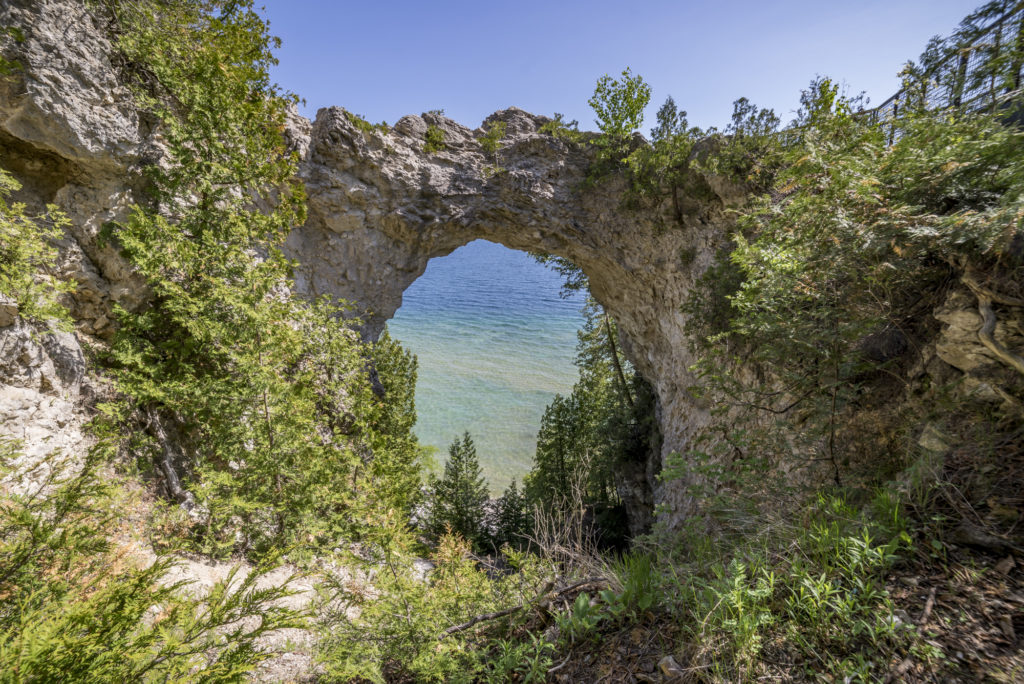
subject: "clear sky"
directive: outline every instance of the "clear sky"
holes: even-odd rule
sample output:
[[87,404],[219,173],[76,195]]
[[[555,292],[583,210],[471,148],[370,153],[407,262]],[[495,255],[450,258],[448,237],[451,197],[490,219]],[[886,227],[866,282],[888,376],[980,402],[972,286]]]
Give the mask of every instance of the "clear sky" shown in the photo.
[[773,107],[787,122],[798,105],[799,91],[818,73],[846,83],[852,92],[864,91],[878,105],[899,87],[898,71],[906,60],[916,58],[932,35],[946,35],[982,0],[640,0],[611,2],[607,0],[521,0],[514,2],[447,0],[364,0],[360,1],[265,0],[265,11],[273,33],[284,41],[274,75],[281,85],[306,99],[302,112],[312,118],[318,108],[338,104],[368,119],[393,123],[404,114],[440,109],[459,122],[474,128],[493,111],[514,105],[542,115],[560,111],[589,130],[595,127],[587,103],[599,75],[618,74],[627,66],[650,82],[654,92],[644,129],[649,129],[655,109],[669,94],[689,113],[692,125],[721,126],[728,122],[732,101],[744,95],[760,106]]

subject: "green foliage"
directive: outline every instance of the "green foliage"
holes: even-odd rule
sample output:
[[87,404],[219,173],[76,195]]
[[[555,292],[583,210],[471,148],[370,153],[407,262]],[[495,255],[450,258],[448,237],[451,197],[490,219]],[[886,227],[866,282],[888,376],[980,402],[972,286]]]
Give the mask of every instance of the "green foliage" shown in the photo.
[[[801,462],[825,461],[836,483],[858,449],[856,441],[839,437],[847,414],[862,405],[889,365],[899,362],[899,353],[872,352],[872,340],[902,335],[912,311],[924,299],[935,304],[950,275],[988,272],[1000,262],[999,288],[1016,293],[1022,261],[1010,247],[1018,232],[1024,168],[1019,162],[1023,133],[994,116],[909,111],[901,123],[902,135],[891,146],[884,131],[853,112],[857,106],[826,79],[818,79],[803,96],[801,140],[789,147],[773,193],[753,202],[741,218],[729,259],[713,268],[688,305],[691,331],[707,331],[700,369],[706,390],[723,406],[741,410],[756,428],[746,439],[762,439],[761,453],[788,454]],[[754,383],[733,373],[741,356],[762,373]],[[798,431],[773,416],[792,417],[800,422]],[[766,451],[763,437],[776,446]]]
[[[114,371],[128,404],[120,415],[147,424],[146,433],[135,432],[125,444],[145,462],[159,462],[171,493],[179,497],[167,472],[168,463],[185,469],[185,487],[197,496],[206,519],[193,530],[200,548],[213,553],[244,551],[260,555],[289,544],[334,544],[340,535],[354,535],[356,499],[371,488],[382,505],[410,510],[418,483],[416,443],[411,435],[415,362],[386,338],[373,349],[363,344],[341,306],[326,300],[305,301],[292,294],[291,265],[280,251],[288,232],[305,218],[304,192],[295,177],[296,157],[286,149],[282,135],[289,97],[279,93],[267,75],[274,60],[266,25],[248,2],[184,3],[168,10],[162,4],[113,2],[106,5],[120,31],[118,45],[129,64],[140,65],[131,74],[138,103],[158,120],[167,152],[160,165],[147,168],[153,205],[135,207],[129,219],[113,235],[154,294],[150,307],[137,312],[117,311],[121,325],[110,352]],[[377,392],[369,378],[375,361],[380,362]],[[168,457],[176,444],[183,453]]]
[[482,548],[485,540],[485,508],[489,498],[487,485],[482,475],[474,443],[467,431],[461,441],[457,439],[449,446],[449,455],[445,464],[443,476],[439,479],[432,477],[430,483],[430,516],[427,526],[434,536],[439,538],[446,534],[456,534]]
[[566,645],[571,645],[594,636],[598,627],[606,617],[598,603],[592,600],[588,594],[584,592],[578,595],[569,610],[556,614],[555,619],[561,641]]
[[630,197],[635,201],[647,200],[657,203],[667,196],[671,198],[673,215],[678,222],[683,218],[683,204],[687,195],[693,195],[697,192],[690,169],[694,145],[701,135],[699,128],[689,126],[685,111],[679,110],[672,97],[668,97],[657,113],[657,126],[651,130],[651,145],[638,147],[626,159],[631,178]]
[[480,144],[486,155],[489,155],[497,164],[497,154],[501,146],[501,141],[505,135],[507,123],[503,121],[496,121],[489,126],[484,136],[480,138]]
[[650,100],[651,92],[650,86],[639,75],[634,76],[628,68],[621,73],[621,81],[606,74],[598,79],[594,92],[588,103],[595,113],[597,124],[601,134],[593,143],[599,147],[601,159],[618,163],[622,161],[628,152],[630,138],[635,131],[639,129],[643,121],[643,112]]
[[[404,677],[423,682],[442,681],[459,682],[496,681],[511,672],[532,673],[533,681],[546,669],[550,650],[536,640],[519,645],[481,642],[473,629],[445,632],[483,614],[516,606],[539,591],[540,581],[536,562],[521,556],[518,574],[492,579],[471,560],[468,543],[453,536],[442,537],[431,559],[433,566],[424,576],[421,564],[417,566],[412,539],[402,523],[391,517],[380,521],[361,555],[347,559],[346,566],[360,569],[362,575],[346,581],[328,579],[320,622],[319,660],[324,663],[329,681],[349,681],[358,677],[377,682]],[[480,628],[502,630],[508,620],[483,622]],[[510,663],[509,653],[520,654],[531,659]]]
[[807,675],[823,672],[842,677],[850,673],[851,663],[868,663],[866,672],[885,672],[890,659],[922,642],[912,626],[900,623],[884,587],[884,578],[907,548],[910,538],[903,530],[902,514],[890,508],[882,518],[855,510],[842,497],[821,495],[805,503],[788,523],[762,517],[754,535],[747,526],[741,535],[704,544],[706,533],[697,531],[676,541],[682,554],[671,565],[672,580],[661,587],[665,597],[676,597],[673,611],[682,622],[686,640],[697,650],[694,661],[715,663],[711,674],[715,680],[734,681],[756,677],[766,644],[783,645],[797,662],[807,662]]
[[514,478],[509,486],[495,504],[493,530],[493,546],[499,549],[506,545],[514,549],[522,549],[527,547],[529,543],[529,537],[532,531],[532,522],[525,495],[518,488]]
[[702,167],[707,172],[722,175],[754,192],[764,192],[772,187],[783,161],[784,140],[778,133],[780,118],[770,109],[760,109],[746,98],[740,98],[733,103],[733,112],[730,123],[722,136],[711,130],[706,133],[714,140],[714,151],[703,159]]
[[[22,68],[21,64],[16,60],[11,60],[0,56],[0,78],[12,75]],[[17,27],[8,27],[0,26],[0,41],[8,37],[17,43],[21,43],[25,40],[25,36],[22,30]]]
[[[952,105],[968,104],[971,99],[979,98],[987,104],[992,102],[999,96],[1017,89],[1020,66],[1024,59],[1024,43],[1018,39],[1006,40],[1013,21],[1019,22],[1019,15],[1007,17],[1009,22],[998,21],[1004,16],[1021,10],[1018,0],[992,0],[983,4],[963,19],[955,31],[946,37],[933,37],[917,63],[908,63],[902,74],[911,106],[920,106],[926,96],[945,91]],[[963,68],[961,58],[970,55],[971,69]]]
[[589,282],[585,273],[571,261],[562,257],[544,253],[531,253],[532,257],[538,262],[557,272],[564,279],[560,289],[560,297],[565,298],[571,297],[575,292],[589,292]]
[[616,559],[612,566],[612,572],[621,586],[621,590],[617,591],[610,589],[603,590],[600,594],[605,609],[613,620],[620,622],[633,622],[640,621],[646,613],[656,607],[659,592],[661,589],[654,558],[649,555],[635,552]]
[[374,124],[357,114],[344,110],[347,119],[359,130],[368,135],[378,132],[386,135],[390,129],[386,122],[382,122]]
[[443,130],[432,124],[428,126],[424,136],[425,143],[424,146],[424,151],[429,154],[440,152],[447,148]]
[[238,682],[270,653],[256,646],[259,638],[274,630],[303,626],[300,614],[274,604],[291,593],[285,587],[256,588],[270,567],[258,568],[243,577],[235,570],[201,596],[194,595],[183,582],[169,583],[162,581],[173,564],[163,558],[147,568],[141,567],[124,550],[113,547],[107,536],[120,518],[115,490],[109,478],[99,476],[97,461],[91,457],[79,465],[53,453],[40,462],[27,463],[15,444],[0,441],[3,483],[0,497],[0,661],[4,682],[60,681],[183,681]]
[[574,120],[566,122],[562,113],[555,113],[552,119],[539,126],[538,133],[550,135],[556,138],[572,142],[579,142],[582,138],[582,134],[578,129],[578,121]]
[[66,310],[58,301],[59,295],[74,290],[73,284],[57,278],[52,271],[57,257],[57,250],[51,243],[63,235],[62,229],[69,221],[55,205],[49,205],[42,216],[28,216],[24,203],[10,202],[11,194],[21,189],[20,183],[4,170],[0,168],[0,293],[14,300],[18,306],[19,313],[24,319],[36,322],[55,320],[67,328],[71,321]]
[[491,654],[486,657],[486,669],[482,674],[482,680],[490,684],[502,684],[509,681],[520,681],[526,684],[541,684],[547,681],[547,674],[552,665],[552,656],[556,646],[547,641],[540,635],[529,633],[529,641],[521,641],[501,639],[497,641]]
[[591,300],[584,309],[585,323],[578,336],[576,365],[580,368],[580,377],[569,396],[557,395],[545,411],[538,435],[533,467],[523,483],[528,501],[544,509],[564,509],[579,502],[606,506],[619,504],[615,484],[616,472],[625,465],[643,460],[651,447],[652,436],[649,430],[650,404],[639,400],[646,391],[645,384],[634,372],[622,354],[615,323],[599,305]]

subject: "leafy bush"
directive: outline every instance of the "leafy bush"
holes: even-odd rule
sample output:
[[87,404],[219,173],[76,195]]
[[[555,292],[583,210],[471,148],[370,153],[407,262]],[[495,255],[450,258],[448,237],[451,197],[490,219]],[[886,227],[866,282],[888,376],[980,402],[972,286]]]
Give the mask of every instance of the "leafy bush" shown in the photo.
[[598,148],[598,165],[607,164],[618,164],[624,161],[630,150],[630,139],[633,133],[640,128],[643,121],[643,112],[650,100],[651,88],[639,75],[634,76],[628,67],[621,73],[621,81],[606,74],[598,79],[594,92],[588,103],[595,113],[596,119],[600,134],[593,142]]
[[489,126],[484,136],[480,137],[480,144],[486,155],[489,155],[497,164],[497,153],[501,146],[500,141],[504,138],[507,126],[507,123],[503,121],[496,121]]
[[259,589],[255,586],[270,566],[266,566],[241,577],[236,570],[203,595],[194,597],[184,582],[167,583],[163,580],[173,563],[165,558],[143,568],[124,550],[115,548],[107,537],[119,518],[112,484],[98,475],[98,462],[93,456],[79,464],[53,453],[41,462],[26,464],[14,443],[0,440],[0,600],[0,667],[6,681],[129,681],[146,682],[188,680],[235,683],[271,654],[258,646],[257,639],[273,630],[302,626],[300,614],[274,604],[291,592],[282,586]]
[[538,130],[539,133],[548,135],[571,142],[579,142],[582,138],[582,134],[578,129],[578,121],[574,120],[566,122],[562,113],[555,113],[553,118],[541,125]]
[[424,151],[429,154],[436,153],[446,149],[444,134],[443,130],[434,125],[429,125],[424,135],[425,144],[424,145]]
[[43,216],[29,216],[23,203],[10,203],[10,195],[22,187],[8,172],[0,168],[0,293],[16,301],[20,316],[33,321],[56,320],[66,327],[71,323],[66,309],[58,302],[58,296],[74,289],[73,284],[59,279],[51,272],[58,252],[51,242],[63,235],[62,229],[69,221],[55,205],[49,205]]
[[[378,682],[388,677],[410,677],[417,681],[476,681],[478,676],[494,679],[523,668],[536,679],[547,660],[549,649],[536,641],[518,640],[520,645],[480,640],[476,628],[491,630],[490,635],[506,635],[505,626],[540,589],[540,577],[537,562],[525,556],[515,556],[518,573],[492,579],[470,558],[468,543],[452,535],[441,539],[426,570],[414,554],[415,546],[403,523],[388,515],[375,526],[374,534],[366,539],[361,554],[348,557],[345,566],[355,571],[355,577],[329,579],[325,586],[320,619],[319,656],[331,681],[348,681],[356,677]],[[492,656],[503,652],[532,653],[533,662],[499,667]],[[507,617],[476,621],[473,619],[493,613]]]
[[794,520],[784,524],[762,515],[755,535],[746,527],[743,537],[720,539],[713,544],[694,543],[707,536],[702,532],[676,540],[681,556],[668,565],[672,579],[664,589],[666,598],[676,596],[673,612],[681,618],[693,661],[710,663],[715,677],[725,681],[752,678],[762,666],[761,656],[767,644],[788,650],[795,661],[808,663],[808,674],[824,671],[840,676],[850,675],[851,663],[872,663],[882,669],[894,654],[904,653],[922,641],[911,625],[900,624],[884,586],[885,575],[907,550],[910,539],[902,529],[902,514],[886,505],[884,518],[856,511],[841,497],[821,495],[794,510]]
[[345,110],[346,118],[359,130],[365,134],[369,135],[377,132],[387,134],[390,129],[386,122],[381,122],[377,124],[373,124],[361,116]]

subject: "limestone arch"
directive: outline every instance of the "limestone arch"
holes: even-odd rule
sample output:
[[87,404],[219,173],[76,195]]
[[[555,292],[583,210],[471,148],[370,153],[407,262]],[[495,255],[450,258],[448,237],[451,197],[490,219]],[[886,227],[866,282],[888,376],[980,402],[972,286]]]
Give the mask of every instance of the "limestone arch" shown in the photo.
[[[689,290],[711,260],[722,236],[715,223],[728,200],[715,193],[699,216],[689,217],[686,225],[666,225],[668,213],[657,206],[642,210],[623,207],[623,182],[614,178],[595,184],[584,183],[591,159],[589,146],[569,142],[539,129],[548,119],[513,108],[491,115],[483,126],[502,120],[506,134],[496,155],[488,155],[479,142],[485,128],[473,131],[440,115],[406,116],[388,131],[370,130],[341,108],[321,109],[313,123],[296,118],[291,139],[303,158],[301,172],[309,198],[309,219],[288,238],[288,252],[298,263],[297,286],[308,295],[328,294],[353,302],[365,318],[367,335],[374,337],[402,303],[402,293],[423,273],[430,258],[441,257],[478,238],[523,251],[542,251],[569,259],[588,275],[593,296],[618,320],[625,352],[637,370],[655,389],[663,441],[661,457],[633,476],[636,491],[631,494],[643,507],[657,500],[685,514],[685,500],[662,490],[654,478],[665,455],[684,449],[694,431],[707,421],[707,411],[686,390],[695,382],[689,370],[694,361],[687,342],[682,305]],[[432,153],[423,149],[428,126],[442,130],[446,148]]]

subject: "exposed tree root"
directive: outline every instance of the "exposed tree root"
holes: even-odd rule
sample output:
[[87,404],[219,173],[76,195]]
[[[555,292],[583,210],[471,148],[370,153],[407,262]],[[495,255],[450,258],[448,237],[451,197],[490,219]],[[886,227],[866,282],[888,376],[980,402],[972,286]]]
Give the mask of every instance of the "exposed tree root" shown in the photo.
[[1011,306],[1017,306],[1024,307],[1024,300],[997,293],[983,287],[969,275],[964,275],[961,281],[970,288],[977,298],[979,311],[983,319],[983,323],[977,334],[980,341],[988,349],[1001,361],[1024,376],[1024,358],[1012,352],[996,341],[993,334],[997,324],[997,319],[992,307],[993,302]]

